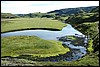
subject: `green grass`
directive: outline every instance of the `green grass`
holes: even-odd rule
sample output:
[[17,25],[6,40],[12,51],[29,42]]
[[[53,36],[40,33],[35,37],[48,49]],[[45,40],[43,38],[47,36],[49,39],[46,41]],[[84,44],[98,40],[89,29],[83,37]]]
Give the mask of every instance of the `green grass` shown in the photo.
[[3,21],[1,21],[1,32],[4,32],[12,30],[26,29],[35,28],[50,28],[62,30],[61,29],[65,26],[67,25],[61,22],[61,21],[49,19],[47,18],[17,18],[15,19],[10,19]]
[[85,19],[91,17],[89,16],[83,16],[82,19]]
[[90,35],[92,39],[98,32],[97,27],[98,23],[93,22],[95,23],[93,23],[89,22],[91,23],[87,22],[83,24],[86,26],[88,26],[88,29],[86,29],[86,33],[87,31],[89,36]]
[[66,36],[67,38],[72,40],[71,43],[76,46],[81,46],[79,45],[84,46],[84,39],[81,37],[70,36]]
[[39,38],[35,36],[11,36],[9,37],[5,37],[1,38],[1,56],[10,56],[14,57],[22,55],[29,55],[42,57],[53,56],[60,54],[63,54],[67,52],[68,50],[69,52],[69,48],[65,48],[63,47],[61,42],[49,40],[44,40]]
[[67,38],[70,38],[72,40],[76,40],[76,37],[74,36],[67,36]]
[[24,59],[12,58],[11,59],[7,58],[1,58],[1,66],[99,66],[99,59],[98,61],[99,57],[97,57],[95,53],[91,53],[90,55],[86,55],[86,56],[76,61],[67,62],[67,61],[51,62],[47,61],[49,62],[42,62],[41,60],[41,62]]
[[98,21],[94,22],[85,22],[81,24],[80,23],[76,29],[80,31],[81,32],[86,35],[90,35],[91,38],[93,38],[98,32],[97,28],[98,24],[99,23],[95,23]]
[[85,57],[78,60],[79,61],[74,61],[68,62],[64,61],[54,62],[56,63],[52,62],[41,62],[38,64],[42,64],[44,66],[99,66],[99,61],[97,56],[93,56],[92,54],[92,56],[89,55],[85,56]]
[[88,48],[87,48],[89,52],[93,52],[93,40],[91,40],[93,39],[89,40],[88,44]]

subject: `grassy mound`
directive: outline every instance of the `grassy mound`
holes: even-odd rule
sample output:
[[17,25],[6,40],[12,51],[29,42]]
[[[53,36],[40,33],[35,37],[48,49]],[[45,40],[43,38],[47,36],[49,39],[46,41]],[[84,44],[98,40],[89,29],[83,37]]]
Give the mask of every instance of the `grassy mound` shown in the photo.
[[11,36],[9,37],[5,37],[1,38],[1,56],[12,56],[13,57],[23,55],[29,55],[43,57],[52,56],[65,53],[70,50],[68,48],[64,48],[62,45],[62,43],[57,41],[45,40],[39,38],[35,36]]
[[65,26],[67,25],[61,22],[61,21],[49,19],[47,18],[17,18],[15,19],[10,19],[3,21],[1,21],[1,32],[4,32],[12,30],[16,30],[25,29],[38,28],[49,28],[61,30],[64,26]]

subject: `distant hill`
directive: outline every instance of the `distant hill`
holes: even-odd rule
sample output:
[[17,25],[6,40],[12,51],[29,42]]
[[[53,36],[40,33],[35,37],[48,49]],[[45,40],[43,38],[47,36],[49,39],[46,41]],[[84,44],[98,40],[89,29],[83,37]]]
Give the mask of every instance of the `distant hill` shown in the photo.
[[[1,13],[1,18],[9,18],[22,17],[33,18],[38,17],[43,18],[41,17],[54,18],[56,14],[57,15],[62,16],[73,15],[71,14],[75,15],[74,14],[84,13],[95,12],[99,10],[96,8],[99,8],[99,6],[91,6],[89,7],[85,7],[71,8],[61,9],[52,11],[45,13],[36,12],[36,13],[22,14],[17,14],[5,13]],[[95,9],[95,10],[94,11],[94,9]]]
[[1,18],[3,18],[8,19],[9,17],[9,19],[14,18],[20,17],[19,16],[9,13],[1,13]]
[[[96,7],[92,9],[90,10],[92,11],[87,12],[83,13],[85,12],[81,13],[75,14],[71,16],[67,17],[69,18],[65,20],[67,22],[65,23],[75,24],[75,25],[80,23],[87,22],[94,22],[99,20],[99,6]],[[82,11],[81,10],[81,12],[82,12]]]
[[89,12],[99,12],[99,6],[96,7]]
[[48,14],[53,13],[54,13],[58,15],[65,14],[69,15],[73,14],[77,14],[82,10],[85,12],[89,12],[93,9],[97,7],[98,6],[92,6],[88,7],[83,7],[73,8],[69,8],[57,10],[51,11],[46,13],[50,13]]
[[37,12],[35,13],[23,14],[15,14],[18,16],[22,17],[35,18],[36,17],[41,18],[45,17],[49,18],[53,18],[54,16],[54,14],[50,14]]

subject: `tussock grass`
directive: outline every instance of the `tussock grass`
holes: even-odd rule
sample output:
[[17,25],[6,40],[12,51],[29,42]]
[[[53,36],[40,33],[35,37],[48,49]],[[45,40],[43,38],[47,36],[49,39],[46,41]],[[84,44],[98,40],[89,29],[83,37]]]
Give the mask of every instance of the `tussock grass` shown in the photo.
[[70,50],[67,48],[65,48],[63,47],[61,42],[49,40],[44,40],[39,38],[35,36],[11,36],[9,37],[5,37],[1,38],[1,56],[13,56],[14,57],[22,55],[27,55],[38,56],[42,57],[53,56],[60,54],[63,54],[67,52],[68,51]]

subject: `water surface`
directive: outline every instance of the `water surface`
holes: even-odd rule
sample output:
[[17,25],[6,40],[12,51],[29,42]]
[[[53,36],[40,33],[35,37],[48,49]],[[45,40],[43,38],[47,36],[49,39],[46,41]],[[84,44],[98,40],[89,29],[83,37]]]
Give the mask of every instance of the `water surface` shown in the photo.
[[25,30],[12,32],[9,32],[1,34],[1,37],[10,36],[23,36],[21,35],[33,36],[31,35],[37,36],[43,39],[48,40],[57,40],[57,37],[67,36],[72,35],[78,34],[81,35],[85,36],[83,34],[75,29],[69,24],[68,23],[66,27],[64,27],[61,31],[57,31],[43,30]]

